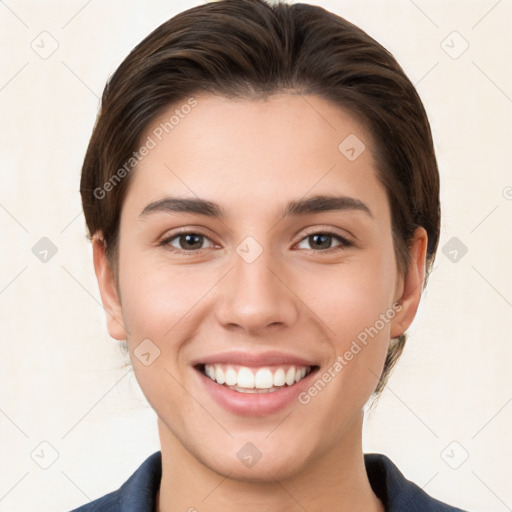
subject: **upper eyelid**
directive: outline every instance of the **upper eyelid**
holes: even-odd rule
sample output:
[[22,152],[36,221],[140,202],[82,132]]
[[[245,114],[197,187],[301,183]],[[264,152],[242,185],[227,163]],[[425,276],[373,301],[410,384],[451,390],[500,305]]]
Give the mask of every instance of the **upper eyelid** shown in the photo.
[[311,229],[307,228],[305,233],[299,241],[301,241],[308,236],[315,234],[326,234],[338,237],[344,241],[352,243],[353,236],[348,236],[340,233],[334,228],[322,228],[312,227]]

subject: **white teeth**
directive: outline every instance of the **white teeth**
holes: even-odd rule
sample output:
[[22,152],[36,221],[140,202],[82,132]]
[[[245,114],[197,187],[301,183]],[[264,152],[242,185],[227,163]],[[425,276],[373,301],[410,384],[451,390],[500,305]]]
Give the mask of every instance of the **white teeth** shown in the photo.
[[219,384],[223,384],[241,392],[273,392],[278,388],[286,385],[290,386],[304,378],[308,373],[310,367],[303,366],[299,367],[291,366],[273,368],[267,367],[258,368],[258,369],[240,366],[234,367],[230,365],[212,364],[206,364],[204,368],[204,373]]
[[273,376],[271,371],[267,368],[261,368],[256,372],[255,379],[255,387],[259,389],[267,389],[273,387]]
[[238,377],[237,373],[235,369],[230,367],[226,370],[225,375],[225,383],[228,385],[236,385]]
[[216,366],[215,369],[215,380],[220,384],[224,384],[225,382],[224,372],[220,366]]
[[284,386],[285,384],[285,374],[284,369],[280,368],[274,373],[273,380],[273,385],[276,386]]
[[249,368],[241,367],[238,372],[237,385],[244,388],[254,388],[255,380],[254,375]]
[[215,380],[215,368],[211,365],[205,365],[205,373],[213,380]]
[[290,367],[287,372],[286,374],[285,381],[287,385],[292,385],[295,381],[295,369],[294,367]]
[[297,382],[300,381],[305,376],[306,372],[306,368],[304,367],[299,370],[296,371],[294,379],[296,383]]

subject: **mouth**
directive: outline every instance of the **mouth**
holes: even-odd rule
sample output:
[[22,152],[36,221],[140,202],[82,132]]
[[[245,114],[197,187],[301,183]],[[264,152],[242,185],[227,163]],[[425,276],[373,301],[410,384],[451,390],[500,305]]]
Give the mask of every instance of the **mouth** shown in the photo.
[[205,403],[210,399],[226,412],[240,416],[262,417],[280,412],[294,405],[298,405],[298,395],[312,385],[314,377],[321,368],[314,359],[309,359],[293,354],[276,351],[253,353],[246,351],[225,351],[227,352],[212,354],[190,362],[196,376],[199,394],[206,392]]
[[195,369],[217,384],[238,393],[257,394],[274,393],[294,386],[318,370],[319,366],[315,365],[277,365],[257,367],[253,367],[230,364],[201,364],[195,365]]

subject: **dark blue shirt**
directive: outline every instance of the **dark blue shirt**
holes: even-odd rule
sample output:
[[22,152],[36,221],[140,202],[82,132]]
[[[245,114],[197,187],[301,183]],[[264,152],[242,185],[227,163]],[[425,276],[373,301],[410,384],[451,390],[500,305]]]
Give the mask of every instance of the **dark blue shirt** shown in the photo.
[[[387,512],[466,512],[461,509],[450,506],[433,498],[414,483],[406,479],[394,463],[386,455],[375,453],[364,454],[365,466],[372,489],[383,503]],[[119,489],[76,509],[70,512],[156,512],[156,495],[159,488],[161,476],[161,452],[159,451],[148,457]]]

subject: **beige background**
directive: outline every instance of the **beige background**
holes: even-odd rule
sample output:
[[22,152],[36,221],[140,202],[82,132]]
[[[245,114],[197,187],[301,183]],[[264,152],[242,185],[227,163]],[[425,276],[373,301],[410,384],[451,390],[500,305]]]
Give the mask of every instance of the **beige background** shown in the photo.
[[[50,2],[4,0],[0,4],[0,73],[1,148],[0,223],[1,236],[0,281],[1,348],[0,369],[0,511],[65,511],[118,488],[148,455],[159,449],[155,415],[146,402],[130,369],[124,367],[118,344],[107,335],[78,193],[80,167],[98,108],[98,100],[106,80],[136,43],[169,17],[200,2],[79,0]],[[512,104],[512,68],[510,64],[512,1],[328,0],[315,2],[359,25],[393,53],[417,87],[430,116],[442,178],[442,235],[437,262],[404,354],[377,409],[365,422],[364,451],[386,453],[408,477],[436,498],[472,511],[504,511],[512,509],[510,478],[512,404],[510,327],[512,308],[511,239],[512,203],[511,128]],[[49,237],[58,252],[43,263],[31,250],[42,237]],[[467,255],[455,254],[451,245],[445,246],[454,236],[468,248]]]

